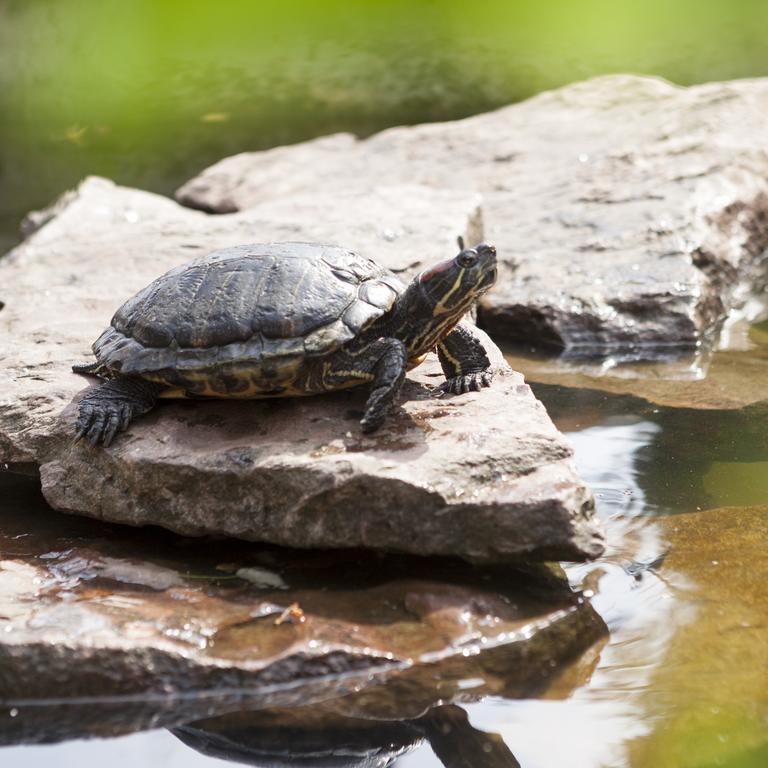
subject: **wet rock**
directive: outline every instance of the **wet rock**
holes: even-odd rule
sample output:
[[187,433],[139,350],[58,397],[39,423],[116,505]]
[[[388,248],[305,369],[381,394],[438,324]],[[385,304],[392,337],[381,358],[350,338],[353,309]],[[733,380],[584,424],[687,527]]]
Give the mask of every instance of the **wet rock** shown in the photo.
[[[18,487],[3,483],[0,576],[0,743],[41,742],[86,735],[110,735],[250,709],[305,706],[337,699],[332,711],[352,717],[367,715],[399,720],[419,717],[437,703],[492,694],[521,697],[531,695],[602,642],[607,630],[589,603],[543,569],[526,574],[470,567],[458,561],[376,555],[357,551],[308,553],[220,541],[198,542],[159,531],[126,531],[92,521],[58,516],[30,497],[30,481]],[[284,583],[285,589],[261,588],[235,575],[246,567],[270,571]]]
[[[571,354],[610,354],[628,359],[663,357],[710,341],[728,311],[743,305],[750,290],[762,291],[768,231],[768,158],[764,146],[765,113],[768,106],[768,80],[756,80],[681,88],[652,78],[609,76],[573,85],[494,112],[450,123],[395,128],[355,144],[346,134],[260,153],[246,153],[223,160],[183,186],[176,195],[185,204],[214,211],[246,210],[270,199],[293,196],[308,188],[357,188],[361,195],[378,183],[416,182],[435,187],[482,191],[486,237],[498,246],[502,261],[499,284],[481,302],[480,320],[492,333],[538,345],[564,346]],[[521,263],[516,273],[504,267],[504,258]]]
[[437,398],[432,390],[443,378],[435,358],[408,375],[401,406],[382,430],[367,438],[357,424],[366,394],[360,389],[322,397],[246,402],[167,402],[137,422],[107,450],[71,442],[77,400],[89,381],[70,372],[72,363],[89,358],[89,347],[122,301],[168,268],[222,246],[259,239],[336,239],[408,274],[455,251],[455,237],[478,238],[477,198],[408,187],[381,190],[376,200],[326,194],[304,202],[296,199],[228,216],[212,217],[157,196],[92,178],[42,227],[0,264],[0,280],[7,305],[0,315],[0,332],[7,341],[0,358],[0,461],[39,464],[45,498],[58,509],[136,525],[157,524],[185,534],[215,533],[300,547],[369,547],[425,554],[455,554],[474,560],[595,558],[602,550],[602,534],[592,516],[593,498],[574,471],[570,450],[520,375],[512,372],[489,340],[498,374],[491,389],[458,397]]
[[757,333],[754,328],[750,336],[756,339],[748,347],[720,349],[705,356],[691,356],[674,361],[637,363],[611,366],[602,361],[584,362],[526,354],[519,349],[509,349],[505,357],[515,370],[521,371],[529,383],[558,385],[576,389],[587,389],[618,395],[630,395],[664,407],[709,410],[736,410],[765,401],[768,394],[768,341],[763,333]]

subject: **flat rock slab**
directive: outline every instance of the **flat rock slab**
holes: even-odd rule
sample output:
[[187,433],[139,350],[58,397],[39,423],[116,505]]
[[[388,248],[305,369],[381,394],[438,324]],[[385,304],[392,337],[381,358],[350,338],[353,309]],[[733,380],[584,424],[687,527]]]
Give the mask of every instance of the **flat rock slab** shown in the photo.
[[498,286],[481,301],[480,320],[492,333],[538,345],[553,344],[581,354],[612,354],[635,360],[675,354],[710,340],[728,311],[743,304],[750,289],[761,291],[765,284],[765,252],[768,241],[768,163],[766,123],[768,116],[768,80],[712,84],[685,89],[657,79],[611,75],[571,86],[486,114],[450,123],[394,128],[360,142],[343,134],[295,146],[233,156],[213,166],[180,188],[176,197],[186,205],[218,212],[248,209],[279,197],[288,199],[309,188],[366,190],[383,183],[417,182],[439,189],[457,188],[482,192],[486,238],[497,246],[502,263]]
[[[107,449],[72,443],[76,401],[90,381],[71,373],[70,364],[88,358],[89,347],[122,301],[167,269],[218,247],[248,241],[277,239],[316,240],[335,232],[336,240],[408,273],[455,251],[455,236],[478,237],[477,198],[410,187],[382,191],[378,208],[365,199],[345,231],[354,196],[321,196],[300,216],[293,210],[290,237],[284,221],[251,210],[229,216],[209,216],[160,197],[92,178],[58,204],[46,223],[0,264],[5,307],[0,314],[0,333],[8,342],[1,352],[0,461],[39,464],[44,495],[55,508],[133,525],[156,524],[184,534],[214,533],[299,547],[369,547],[423,554],[452,554],[476,561],[505,561],[518,558],[582,560],[600,555],[603,536],[593,516],[593,498],[575,472],[570,450],[520,375],[511,371],[489,339],[497,375],[493,387],[480,393],[438,398],[433,391],[443,376],[435,358],[409,374],[401,405],[383,429],[368,438],[358,428],[366,392],[353,390],[330,396],[246,402],[182,402],[162,404]],[[388,220],[409,221],[411,229],[388,235]],[[417,220],[396,214],[401,205]]]
[[[402,718],[416,717],[432,705],[464,695],[468,678],[476,683],[470,695],[529,696],[603,640],[607,629],[588,602],[555,578],[526,579],[473,567],[454,560],[431,560],[361,552],[313,553],[252,546],[236,542],[194,542],[157,531],[128,532],[84,519],[74,520],[54,513],[30,496],[31,482],[16,486],[3,482],[0,589],[0,743],[53,740],[87,734],[104,736],[249,708],[304,706],[355,692],[347,707],[359,706],[372,713],[399,712]],[[372,699],[358,700],[373,682]]]

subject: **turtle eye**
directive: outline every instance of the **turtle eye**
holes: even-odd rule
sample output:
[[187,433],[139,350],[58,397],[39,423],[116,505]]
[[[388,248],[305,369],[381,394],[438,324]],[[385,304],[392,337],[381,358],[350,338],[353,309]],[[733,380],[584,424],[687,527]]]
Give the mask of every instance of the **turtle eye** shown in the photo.
[[472,250],[463,250],[456,258],[458,265],[464,268],[469,268],[475,265],[478,259],[478,255],[476,251]]

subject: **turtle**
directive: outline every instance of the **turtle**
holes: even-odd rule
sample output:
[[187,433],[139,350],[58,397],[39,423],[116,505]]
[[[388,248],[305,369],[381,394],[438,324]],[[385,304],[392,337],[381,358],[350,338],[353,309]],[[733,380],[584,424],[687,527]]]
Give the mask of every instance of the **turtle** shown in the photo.
[[221,249],[166,272],[124,303],[92,346],[96,362],[72,366],[75,373],[99,376],[104,382],[88,391],[79,402],[75,438],[106,446],[135,418],[153,409],[159,397],[228,398],[257,398],[311,395],[367,384],[371,388],[360,425],[365,434],[380,428],[398,395],[407,370],[419,364],[427,353],[436,348],[446,380],[441,390],[458,394],[491,386],[492,370],[488,355],[473,325],[462,318],[496,279],[496,248],[483,243],[468,249],[459,238],[459,254],[419,273],[408,285],[373,260],[337,245],[293,242],[240,245]]

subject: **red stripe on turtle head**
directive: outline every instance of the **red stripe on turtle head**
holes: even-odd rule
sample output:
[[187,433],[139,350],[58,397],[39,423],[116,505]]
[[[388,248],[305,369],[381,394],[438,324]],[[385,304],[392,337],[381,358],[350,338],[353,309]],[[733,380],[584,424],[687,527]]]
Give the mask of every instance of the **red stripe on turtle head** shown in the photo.
[[455,267],[454,259],[449,259],[439,263],[433,267],[421,273],[419,278],[421,282],[426,282],[441,274],[451,270]]

